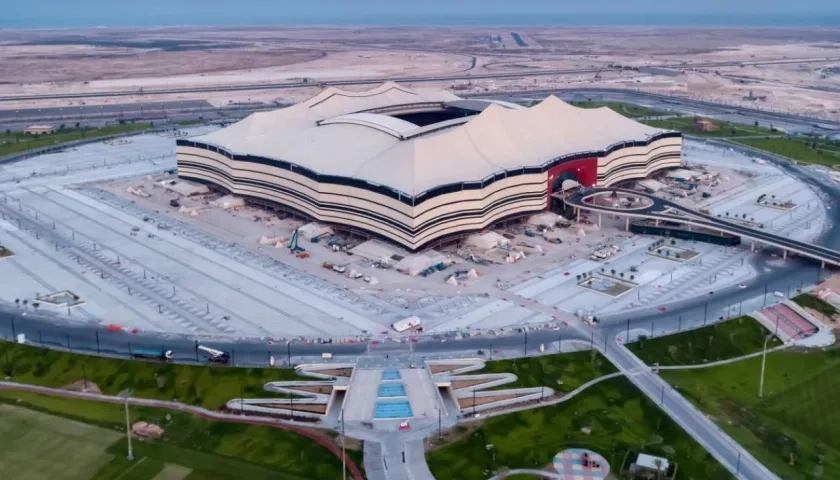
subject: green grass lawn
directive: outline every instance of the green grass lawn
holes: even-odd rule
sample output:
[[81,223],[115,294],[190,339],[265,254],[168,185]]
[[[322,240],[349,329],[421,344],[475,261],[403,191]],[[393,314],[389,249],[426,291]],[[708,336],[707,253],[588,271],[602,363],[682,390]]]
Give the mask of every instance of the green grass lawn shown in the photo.
[[[0,409],[0,450],[7,450],[4,442],[17,445],[38,459],[34,463],[22,461],[17,454],[9,456],[18,463],[19,474],[8,478],[94,479],[99,480],[123,479],[152,480],[170,465],[189,469],[188,480],[208,479],[284,479],[293,480],[334,479],[342,477],[340,459],[311,439],[288,431],[262,426],[212,422],[188,414],[153,408],[131,407],[132,422],[141,420],[159,425],[165,429],[163,439],[156,441],[132,441],[136,460],[130,463],[125,457],[127,447],[124,435],[124,414],[122,405],[52,397],[22,392],[0,392],[0,402],[13,403],[15,407],[0,404],[1,409],[13,408],[26,414],[10,416]],[[55,437],[57,465],[42,461],[45,454],[33,444],[29,447],[8,434],[9,424],[21,431],[20,423],[30,416],[40,417],[40,424],[25,423],[25,434],[34,440],[43,436]],[[62,471],[72,472],[71,467],[62,467],[60,462],[88,464],[78,476],[63,476]],[[349,450],[348,455],[361,467],[361,451]],[[0,451],[0,471],[7,471],[5,453]],[[69,423],[74,428],[62,428],[60,436],[54,433],[56,426]]]
[[[626,345],[633,353],[649,365],[658,362],[662,365],[689,365],[705,363],[739,357],[762,350],[765,338],[770,332],[756,320],[747,316],[744,316],[700,328],[662,337],[641,340]],[[775,337],[768,344],[768,348],[781,344]]]
[[707,369],[679,371],[662,371],[661,375],[704,411],[736,440],[773,471],[784,479],[840,478],[840,412],[835,403],[840,394],[840,350],[819,351],[808,353],[776,352],[768,354],[763,399],[758,398],[761,357]]
[[653,109],[643,106],[619,102],[584,101],[572,101],[571,104],[583,108],[594,108],[607,107],[618,113],[630,118],[651,117],[673,115],[675,113]]
[[837,313],[837,309],[831,304],[811,294],[802,294],[790,299],[801,306],[810,308],[828,317],[831,317]]
[[642,123],[655,127],[670,130],[674,130],[682,132],[686,134],[707,137],[738,137],[762,135],[783,135],[783,132],[775,131],[767,128],[751,125],[741,124],[726,122],[720,122],[720,130],[716,131],[700,131],[695,128],[696,117],[683,117],[679,118],[658,120],[646,120]]
[[60,388],[83,380],[85,376],[106,394],[116,394],[127,388],[133,389],[133,396],[167,400],[177,399],[183,403],[199,405],[209,409],[220,409],[227,401],[240,397],[240,385],[243,397],[250,398],[273,396],[262,388],[266,382],[299,379],[294,370],[277,368],[243,368],[181,365],[176,364],[117,359],[63,352],[6,342],[0,342],[0,362],[4,376],[10,376],[16,382]]
[[518,359],[489,361],[484,369],[470,374],[499,373],[514,373],[519,377],[515,383],[507,384],[497,387],[499,389],[537,387],[545,386],[561,391],[568,392],[593,379],[617,371],[613,365],[595,350],[534,357],[522,358]]
[[90,127],[78,128],[66,128],[58,130],[51,134],[37,136],[24,134],[20,132],[0,132],[0,157],[12,154],[63,143],[84,139],[109,136],[123,133],[138,132],[152,128],[153,123],[128,123],[130,124],[108,126],[97,128]]
[[759,139],[742,139],[734,142],[786,157],[799,162],[832,166],[831,165],[840,164],[840,142],[834,141],[793,138],[779,138]]
[[105,450],[120,437],[118,432],[57,417],[50,416],[23,408],[0,404],[0,475],[4,478],[20,480],[61,479],[72,480],[88,480],[112,458]]
[[[678,479],[726,479],[731,477],[724,469],[656,406],[645,397],[624,377],[607,380],[592,387],[566,402],[551,406],[523,411],[488,419],[476,431],[470,431],[458,426],[452,434],[459,439],[427,452],[427,460],[435,478],[458,480],[487,479],[490,474],[503,468],[511,469],[524,468],[542,469],[550,465],[554,456],[565,448],[578,447],[589,448],[605,456],[615,471],[619,469],[627,449],[640,449],[651,454],[669,457],[679,463]],[[583,427],[591,427],[590,435],[580,432]]]

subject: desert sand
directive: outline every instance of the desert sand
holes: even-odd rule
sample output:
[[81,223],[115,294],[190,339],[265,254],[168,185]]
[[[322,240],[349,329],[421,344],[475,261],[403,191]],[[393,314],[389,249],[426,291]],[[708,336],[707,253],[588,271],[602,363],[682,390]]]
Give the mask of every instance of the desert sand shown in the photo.
[[[0,31],[0,97],[57,93],[138,92],[134,95],[66,100],[6,101],[0,109],[173,100],[206,99],[217,105],[249,101],[297,101],[316,93],[322,81],[445,76],[462,78],[421,84],[472,93],[591,87],[625,88],[836,118],[840,109],[840,42],[836,31],[787,29],[559,28],[472,27],[330,28],[182,28],[126,30]],[[294,83],[306,81],[311,87],[276,90],[155,95],[155,89]],[[487,73],[526,73],[530,75],[499,80],[474,78]],[[600,69],[599,73],[555,73],[551,70]],[[513,33],[517,33],[526,46],[516,43]],[[712,62],[731,65],[702,65]]]

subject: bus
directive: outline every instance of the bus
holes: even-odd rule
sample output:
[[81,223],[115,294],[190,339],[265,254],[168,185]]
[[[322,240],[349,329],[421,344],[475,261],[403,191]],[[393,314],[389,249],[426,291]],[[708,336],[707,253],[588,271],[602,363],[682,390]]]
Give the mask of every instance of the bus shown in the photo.
[[158,350],[154,349],[138,349],[132,351],[132,357],[136,359],[143,359],[163,361],[169,361],[173,360],[173,352],[170,350],[166,350],[162,349]]
[[419,327],[421,322],[418,316],[412,316],[396,322],[391,325],[394,330],[401,333],[406,331],[410,329],[414,329]]

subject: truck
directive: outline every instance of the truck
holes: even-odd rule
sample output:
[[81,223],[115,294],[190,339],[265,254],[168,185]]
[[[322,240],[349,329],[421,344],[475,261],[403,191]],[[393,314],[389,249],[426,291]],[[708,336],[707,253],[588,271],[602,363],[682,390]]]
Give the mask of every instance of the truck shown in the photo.
[[229,353],[209,347],[201,345],[197,345],[197,350],[202,352],[207,355],[209,362],[214,363],[226,364],[230,362],[230,357]]
[[411,316],[396,322],[391,325],[394,330],[401,333],[411,329],[418,328],[421,323],[420,318],[416,316]]
[[136,349],[132,351],[131,356],[136,359],[142,359],[164,361],[170,361],[174,358],[172,350],[156,349]]

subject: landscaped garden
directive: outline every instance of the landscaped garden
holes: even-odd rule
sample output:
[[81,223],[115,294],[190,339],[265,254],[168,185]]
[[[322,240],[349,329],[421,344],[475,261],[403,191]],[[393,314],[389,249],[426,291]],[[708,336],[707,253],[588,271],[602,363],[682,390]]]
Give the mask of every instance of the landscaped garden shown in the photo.
[[833,349],[802,352],[772,352],[767,355],[762,399],[758,397],[761,367],[761,356],[708,369],[660,371],[660,374],[713,419],[716,423],[776,474],[786,479],[840,478],[840,411],[835,402],[840,394],[840,351]]
[[149,123],[127,123],[98,128],[90,127],[80,127],[77,122],[76,127],[66,127],[62,125],[53,133],[37,135],[25,134],[21,132],[12,132],[8,130],[4,133],[0,133],[0,157],[8,155],[79,140],[103,137],[119,134],[138,132],[152,128],[155,124]]
[[[2,477],[20,480],[39,480],[45,478],[75,480],[97,480],[226,479],[275,479],[304,480],[341,478],[341,461],[337,456],[313,439],[288,431],[264,426],[211,422],[189,414],[150,408],[130,407],[131,422],[144,421],[164,428],[163,436],[157,440],[132,441],[135,460],[126,460],[125,419],[123,405],[44,396],[25,392],[0,391],[0,470]],[[361,452],[348,449],[348,457],[361,467]],[[330,438],[324,434],[323,441],[330,442]]]
[[619,469],[628,450],[637,450],[671,459],[679,463],[678,479],[723,479],[732,478],[724,468],[624,377],[606,380],[591,387],[566,402],[490,418],[474,426],[460,425],[448,434],[441,445],[434,445],[427,455],[427,460],[434,476],[439,479],[482,480],[503,469],[548,469],[555,455],[566,448],[577,447],[590,449],[605,456],[615,472]]
[[131,389],[134,396],[154,399],[173,400],[214,410],[222,408],[227,401],[242,396],[246,398],[255,398],[273,396],[262,388],[266,382],[300,379],[294,370],[277,368],[236,368],[175,364],[149,361],[127,360],[64,352],[0,341],[0,364],[4,375],[17,382],[59,388],[83,384],[85,380],[94,384],[102,393],[114,395],[125,389]]
[[[740,357],[763,349],[765,340],[770,331],[750,316],[742,316],[727,321],[716,323],[700,328],[655,338],[643,338],[625,346],[648,365],[658,362],[661,365],[691,365],[712,362]],[[773,338],[768,343],[768,349],[780,345],[779,339]]]
[[758,126],[727,122],[716,122],[720,129],[707,131],[697,128],[698,117],[687,117],[664,119],[644,120],[643,123],[655,127],[670,130],[679,131],[686,134],[691,135],[707,137],[740,137],[763,136],[784,135],[784,133],[777,130]]
[[661,116],[674,115],[673,112],[662,111],[638,105],[619,102],[608,102],[587,100],[585,101],[571,101],[570,104],[583,108],[596,108],[607,107],[620,114],[630,118],[649,117],[656,117]]
[[501,389],[538,387],[546,386],[561,392],[567,392],[575,389],[591,380],[618,371],[615,367],[599,353],[593,350],[583,351],[506,360],[487,361],[484,369],[469,374],[502,373],[513,373],[519,378],[516,382],[500,386]]
[[825,165],[831,166],[840,163],[840,142],[820,139],[798,138],[753,138],[751,139],[740,139],[732,142],[789,158],[798,162]]

